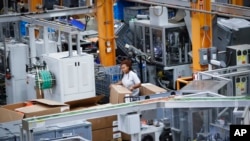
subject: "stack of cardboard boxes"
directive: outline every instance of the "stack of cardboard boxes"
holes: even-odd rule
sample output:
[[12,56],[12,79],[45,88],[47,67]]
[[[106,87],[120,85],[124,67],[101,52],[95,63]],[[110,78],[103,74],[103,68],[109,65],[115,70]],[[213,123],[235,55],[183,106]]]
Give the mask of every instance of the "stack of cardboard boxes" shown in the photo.
[[[110,141],[114,140],[119,139],[121,138],[121,134],[118,130],[117,125],[117,116],[116,115],[112,116],[104,117],[92,119],[87,120],[92,124],[92,141]],[[98,105],[98,102],[99,101],[104,97],[102,96],[96,96],[96,97],[79,100],[72,101],[68,102],[66,102],[70,107],[70,111],[86,109],[96,108],[98,107],[99,108],[107,106],[111,105],[110,104],[102,105]]]
[[92,123],[92,134],[93,140],[91,141],[106,141],[119,140],[121,137],[121,133],[122,132],[118,131],[117,116],[115,116],[117,115],[113,116],[98,118],[87,120]]

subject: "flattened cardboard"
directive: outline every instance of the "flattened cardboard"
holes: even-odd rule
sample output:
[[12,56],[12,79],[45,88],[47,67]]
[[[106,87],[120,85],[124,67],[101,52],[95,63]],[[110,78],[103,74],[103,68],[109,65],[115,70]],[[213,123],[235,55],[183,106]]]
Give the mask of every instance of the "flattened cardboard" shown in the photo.
[[45,105],[52,106],[66,106],[67,104],[62,103],[55,101],[44,99],[33,99],[35,100],[31,100],[31,102],[37,102]]
[[30,117],[36,116],[40,116],[45,115],[58,113],[62,112],[69,111],[69,107],[67,104],[61,103],[54,101],[43,99],[35,99],[30,101],[28,101],[33,103],[34,104],[30,106],[26,106],[25,102],[23,103],[18,103],[14,104],[6,105],[1,108],[3,108],[7,109],[11,111],[23,113],[25,118]]
[[64,103],[70,106],[70,110],[72,111],[73,110],[77,110],[84,109],[89,107],[96,106],[100,100],[104,97],[104,95],[100,95],[98,96],[85,99],[70,101]]
[[24,114],[15,112],[4,108],[0,108],[0,113],[2,113],[0,117],[0,123],[9,122],[11,121],[22,120],[24,116]]
[[20,112],[24,113],[26,118],[29,117],[37,116],[41,116],[51,114],[58,113],[62,112],[69,111],[69,106],[67,104],[61,103],[58,102],[45,99],[35,99],[30,101],[35,104],[30,106],[17,108],[15,110],[19,112]]
[[115,104],[120,103],[124,103],[124,99],[125,95],[129,94],[130,96],[132,93],[132,92],[126,88],[121,85],[113,85],[111,86],[110,95],[110,103]]
[[142,85],[141,83],[140,91],[140,95],[143,96],[154,94],[157,94],[166,92],[166,90],[162,88],[157,86],[150,83],[143,83]]
[[2,106],[2,108],[7,109],[12,111],[16,111],[14,110],[21,107],[23,107],[27,104],[23,103],[14,103],[16,104],[11,104]]

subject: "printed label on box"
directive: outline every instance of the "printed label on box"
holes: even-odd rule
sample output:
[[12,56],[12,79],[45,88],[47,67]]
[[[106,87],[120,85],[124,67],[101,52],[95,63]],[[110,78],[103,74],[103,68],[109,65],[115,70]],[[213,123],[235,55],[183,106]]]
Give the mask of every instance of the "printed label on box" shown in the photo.
[[114,133],[113,135],[113,139],[120,138],[121,137],[121,133]]
[[114,126],[118,126],[118,121],[113,121],[112,125]]
[[119,131],[118,128],[119,127],[113,127],[113,132],[115,132]]

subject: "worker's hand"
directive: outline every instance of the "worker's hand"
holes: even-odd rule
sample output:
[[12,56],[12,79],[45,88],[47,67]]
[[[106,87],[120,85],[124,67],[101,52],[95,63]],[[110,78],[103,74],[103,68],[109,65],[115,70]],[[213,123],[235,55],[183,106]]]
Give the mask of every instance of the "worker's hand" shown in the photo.
[[131,91],[135,90],[134,89],[134,87],[132,86],[128,89]]

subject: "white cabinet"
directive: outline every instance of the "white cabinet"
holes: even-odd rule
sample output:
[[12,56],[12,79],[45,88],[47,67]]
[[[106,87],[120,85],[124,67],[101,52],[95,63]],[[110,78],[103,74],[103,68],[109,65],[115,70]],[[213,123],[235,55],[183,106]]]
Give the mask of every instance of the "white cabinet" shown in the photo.
[[[8,67],[11,74],[11,79],[6,79],[5,82],[6,87],[7,103],[8,104],[16,103],[26,101],[27,99],[26,79],[26,67],[27,61],[28,47],[26,44],[18,43],[7,43],[6,46],[7,67]],[[1,51],[4,52],[4,48],[0,48]]]
[[64,59],[62,63],[63,70],[62,70],[64,75],[63,78],[64,86],[63,90],[64,89],[66,95],[74,93],[77,93],[78,91],[78,71],[77,60],[76,62],[75,58],[67,58],[69,59]]
[[68,57],[68,52],[63,52],[59,53],[52,53],[48,55],[43,55],[43,59],[47,64],[50,71],[55,75],[56,83],[55,87],[50,90],[46,90],[44,91],[45,95],[44,94],[45,99],[49,99],[62,102],[65,102],[74,100],[87,98],[96,96],[95,95],[95,90],[94,63],[94,59],[92,55],[86,54],[77,55],[76,53],[73,53],[73,57]]

